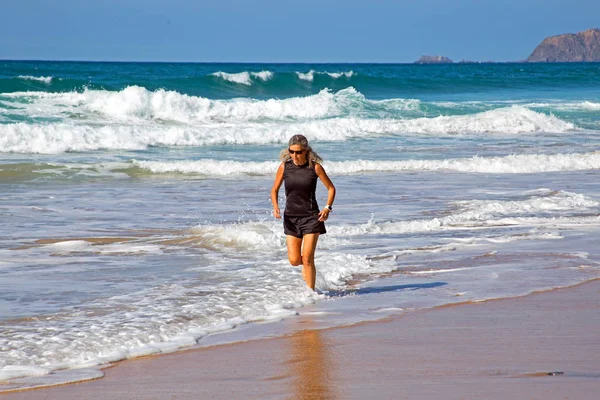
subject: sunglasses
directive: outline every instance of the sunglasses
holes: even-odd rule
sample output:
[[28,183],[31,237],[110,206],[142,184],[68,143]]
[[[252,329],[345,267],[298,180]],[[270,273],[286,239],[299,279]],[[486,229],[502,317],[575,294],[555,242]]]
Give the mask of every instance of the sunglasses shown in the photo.
[[293,151],[295,150],[288,149],[289,153],[292,154],[298,154],[298,155],[302,154],[305,150]]

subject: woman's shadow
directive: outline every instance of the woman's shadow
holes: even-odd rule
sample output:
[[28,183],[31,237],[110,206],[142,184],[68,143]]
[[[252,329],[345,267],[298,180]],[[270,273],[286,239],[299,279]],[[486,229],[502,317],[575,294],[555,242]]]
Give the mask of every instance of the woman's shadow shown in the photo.
[[374,294],[388,292],[412,290],[427,289],[434,288],[447,285],[447,282],[431,282],[427,283],[419,283],[411,284],[395,285],[376,287],[366,287],[336,291],[334,289],[323,293],[330,297],[342,297],[350,295],[357,295]]

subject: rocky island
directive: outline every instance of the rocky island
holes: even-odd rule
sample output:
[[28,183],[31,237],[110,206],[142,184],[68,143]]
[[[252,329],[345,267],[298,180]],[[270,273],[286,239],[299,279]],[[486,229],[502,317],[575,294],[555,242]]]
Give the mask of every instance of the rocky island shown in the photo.
[[580,32],[576,34],[565,34],[549,37],[543,40],[526,60],[528,62],[600,62],[600,29],[596,28]]
[[448,64],[453,63],[453,61],[447,57],[438,55],[434,56],[422,55],[420,59],[415,62],[415,64]]

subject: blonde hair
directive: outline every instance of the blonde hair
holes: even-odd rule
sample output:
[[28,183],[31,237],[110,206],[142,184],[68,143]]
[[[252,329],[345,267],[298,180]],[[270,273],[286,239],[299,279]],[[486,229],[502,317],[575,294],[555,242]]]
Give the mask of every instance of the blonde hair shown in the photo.
[[322,159],[311,147],[308,143],[308,139],[302,135],[299,134],[292,136],[289,140],[287,148],[281,150],[280,154],[280,158],[284,163],[291,159],[289,152],[289,147],[293,145],[299,145],[303,147],[306,151],[306,157],[309,163],[309,168],[314,168],[314,163],[322,163]]

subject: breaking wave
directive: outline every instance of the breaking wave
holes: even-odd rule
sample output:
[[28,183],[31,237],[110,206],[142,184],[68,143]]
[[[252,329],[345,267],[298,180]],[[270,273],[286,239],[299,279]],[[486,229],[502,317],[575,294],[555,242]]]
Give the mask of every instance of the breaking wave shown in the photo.
[[[568,171],[600,170],[600,152],[586,153],[550,154],[510,155],[503,157],[478,157],[436,160],[410,160],[394,161],[372,160],[332,161],[323,164],[330,175],[352,175],[379,172],[389,173],[398,172],[441,171],[467,173],[522,174]],[[191,161],[161,161],[135,160],[127,162],[111,162],[96,164],[72,163],[67,164],[49,163],[30,163],[0,164],[0,179],[32,179],[44,176],[67,177],[76,175],[95,176],[120,176],[124,173],[132,175],[147,174],[175,174],[196,175],[213,178],[223,178],[241,176],[268,176],[274,174],[279,165],[279,161],[243,162],[230,160],[202,159]]]
[[291,135],[302,134],[319,141],[343,141],[354,138],[400,135],[448,135],[483,134],[506,135],[542,132],[563,133],[579,129],[573,123],[520,106],[513,106],[465,115],[426,117],[421,109],[421,103],[417,100],[396,99],[379,101],[369,100],[352,88],[334,93],[326,90],[312,96],[283,99],[258,100],[250,99],[212,100],[161,90],[152,92],[140,87],[129,87],[119,92],[88,90],[83,92],[55,93],[38,92],[5,94],[0,97],[0,104],[11,102],[7,115],[25,115],[34,122],[3,123],[0,127],[0,152],[33,153],[55,153],[104,149],[140,150],[153,146],[197,146],[227,144],[259,144],[284,143]]
[[[0,94],[0,114],[33,118],[51,118],[66,123],[100,122],[105,124],[126,123],[147,123],[158,124],[175,123],[193,125],[208,123],[222,124],[250,121],[264,122],[275,121],[295,122],[302,120],[331,125],[331,119],[339,118],[349,121],[347,128],[357,127],[365,132],[376,131],[382,133],[394,132],[403,133],[441,133],[486,132],[515,133],[543,131],[558,133],[576,129],[576,125],[550,114],[535,111],[520,105],[502,106],[489,110],[474,109],[469,114],[449,115],[445,110],[431,111],[432,106],[415,99],[370,100],[352,87],[335,92],[323,90],[316,94],[302,97],[261,100],[246,98],[215,100],[161,89],[151,91],[139,86],[130,86],[120,91],[90,90],[54,93],[44,92],[21,92]],[[341,125],[335,129],[345,129]]]
[[568,211],[591,211],[596,212],[600,203],[584,195],[565,191],[553,191],[546,189],[542,189],[522,200],[503,201],[497,200],[475,200],[458,202],[454,204],[456,210],[449,215],[429,219],[385,222],[375,223],[371,221],[364,224],[352,226],[334,226],[328,227],[328,232],[337,235],[404,234],[420,232],[427,232],[478,226],[492,226],[500,224],[511,225],[542,225],[556,223],[569,223],[579,219],[580,223],[600,224],[599,216],[569,217],[563,214]]
[[[600,152],[578,154],[551,154],[511,155],[503,157],[479,157],[439,160],[370,161],[372,160],[336,161],[326,162],[324,165],[329,174],[340,175],[348,175],[373,172],[432,171],[453,171],[471,173],[488,173],[509,174],[588,170],[600,169]],[[172,161],[168,162],[148,161],[134,161],[134,165],[155,173],[176,173],[205,175],[215,177],[237,175],[270,175],[278,168],[279,162],[243,162],[223,160],[204,159],[195,161]]]
[[503,109],[467,116],[420,118],[409,120],[388,119],[336,118],[295,122],[280,122],[210,123],[194,125],[162,124],[158,123],[116,124],[39,123],[35,124],[20,123],[0,125],[0,152],[55,154],[68,151],[86,151],[102,149],[117,150],[142,150],[152,146],[199,146],[229,144],[262,144],[285,143],[292,135],[301,134],[319,141],[344,141],[349,139],[382,136],[435,134],[440,135],[495,134],[499,135],[542,132],[565,132],[575,129],[574,125],[556,118],[519,107]]
[[317,71],[311,69],[311,70],[305,73],[300,72],[296,72],[297,77],[302,80],[306,81],[313,82],[315,75],[326,75],[333,79],[346,78],[350,78],[355,75],[353,71],[337,72]]
[[51,76],[46,76],[48,77],[43,76],[39,77],[33,76],[26,76],[20,75],[22,76],[18,76],[19,79],[37,81],[42,82],[48,84],[50,84],[54,78]]
[[245,71],[237,73],[228,73],[221,71],[216,72],[211,74],[211,75],[222,79],[229,82],[246,85],[250,85],[253,83],[253,79],[257,79],[265,82],[273,78],[274,73],[270,71],[250,72]]
[[212,100],[207,98],[187,95],[161,89],[153,91],[137,86],[130,86],[120,91],[86,90],[82,92],[53,93],[41,92],[23,92],[0,95],[0,100],[12,101],[10,113],[20,113],[24,115],[43,115],[61,117],[75,114],[86,119],[102,119],[111,122],[125,121],[136,122],[144,121],[153,122],[171,121],[190,124],[205,122],[221,122],[269,119],[283,120],[292,119],[309,119],[331,117],[342,115],[352,102],[365,102],[364,96],[352,89],[347,89],[336,93],[326,90],[311,96],[280,99],[259,100],[243,98],[227,100]]

